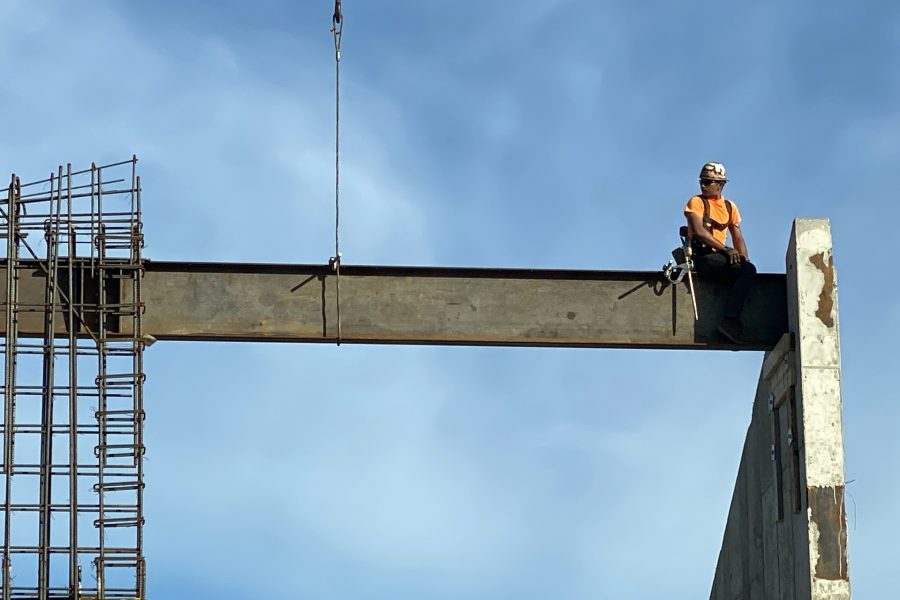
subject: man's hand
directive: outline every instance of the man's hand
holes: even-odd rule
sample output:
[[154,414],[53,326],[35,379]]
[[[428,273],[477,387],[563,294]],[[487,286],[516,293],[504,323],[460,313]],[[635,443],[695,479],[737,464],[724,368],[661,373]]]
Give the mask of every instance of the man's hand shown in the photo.
[[742,257],[739,251],[734,248],[728,247],[727,246],[721,251],[726,257],[730,265],[731,264],[736,264],[740,263]]

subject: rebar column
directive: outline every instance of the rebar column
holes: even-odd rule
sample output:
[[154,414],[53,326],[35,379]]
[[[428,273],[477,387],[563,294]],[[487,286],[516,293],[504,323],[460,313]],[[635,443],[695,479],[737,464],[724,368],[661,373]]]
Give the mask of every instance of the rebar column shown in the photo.
[[[144,600],[147,574],[143,554],[143,322],[140,202],[135,157],[127,161],[76,171],[60,167],[46,179],[22,184],[14,176],[5,202],[0,198],[0,235],[6,232],[5,347],[2,439],[3,513],[2,600],[36,599]],[[43,239],[47,249],[38,256],[28,239]],[[94,448],[94,457],[79,457],[79,448],[87,442]],[[67,435],[68,456],[61,456],[62,445],[53,436]],[[54,485],[53,477],[68,477],[68,486]],[[69,517],[68,527],[52,524],[62,515]],[[83,582],[83,571],[92,567],[96,576]],[[38,324],[38,338],[26,329],[31,322]],[[86,525],[96,527],[96,538],[84,534]],[[79,494],[89,489],[97,496],[94,502]],[[67,558],[67,569],[53,558]],[[92,413],[83,412],[88,403],[96,407]],[[56,405],[65,398],[67,411]],[[36,458],[23,451],[34,448]],[[35,522],[19,517],[32,514]]]

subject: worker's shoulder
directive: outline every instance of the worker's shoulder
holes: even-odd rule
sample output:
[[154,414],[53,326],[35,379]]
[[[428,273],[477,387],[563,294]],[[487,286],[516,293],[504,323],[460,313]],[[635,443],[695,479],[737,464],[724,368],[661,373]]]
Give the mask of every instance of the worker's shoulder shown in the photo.
[[726,208],[728,213],[730,225],[739,226],[741,222],[742,217],[737,204],[734,200],[729,198],[727,199],[723,197],[726,203]]
[[694,206],[694,207],[698,206],[702,206],[702,197],[699,195],[694,195],[690,197],[686,203],[686,208]]

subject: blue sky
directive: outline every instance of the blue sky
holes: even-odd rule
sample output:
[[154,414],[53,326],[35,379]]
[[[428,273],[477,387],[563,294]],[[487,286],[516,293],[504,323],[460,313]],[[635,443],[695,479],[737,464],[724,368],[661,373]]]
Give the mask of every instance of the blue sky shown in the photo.
[[[666,260],[701,163],[720,159],[730,170],[726,194],[740,204],[751,257],[763,271],[781,271],[793,217],[831,218],[840,291],[852,586],[859,597],[891,597],[900,500],[897,390],[890,367],[900,326],[895,254],[879,225],[897,221],[896,166],[900,153],[900,6],[890,2],[744,3],[529,0],[510,2],[347,0],[342,69],[342,250],[347,264],[653,269]],[[709,593],[762,355],[639,351],[159,343],[147,351],[146,549],[152,598],[223,598],[697,598]],[[0,5],[1,168],[35,180],[66,161],[78,166],[138,156],[144,184],[146,255],[152,259],[324,263],[333,252],[333,53],[329,1],[78,3],[5,0]],[[695,391],[686,372],[719,380],[715,391]]]

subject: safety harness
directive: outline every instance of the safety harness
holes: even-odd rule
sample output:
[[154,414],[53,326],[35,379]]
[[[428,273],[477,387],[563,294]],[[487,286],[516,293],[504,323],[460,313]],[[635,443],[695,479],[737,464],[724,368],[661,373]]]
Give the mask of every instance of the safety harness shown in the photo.
[[[726,223],[720,223],[710,216],[710,206],[708,198],[704,196],[700,196],[704,207],[704,211],[702,221],[703,227],[712,234],[714,230],[721,231],[727,229],[732,219],[733,208],[731,201],[724,199],[728,215]],[[695,237],[692,237],[691,242],[694,251],[705,254],[713,251],[710,247]]]

